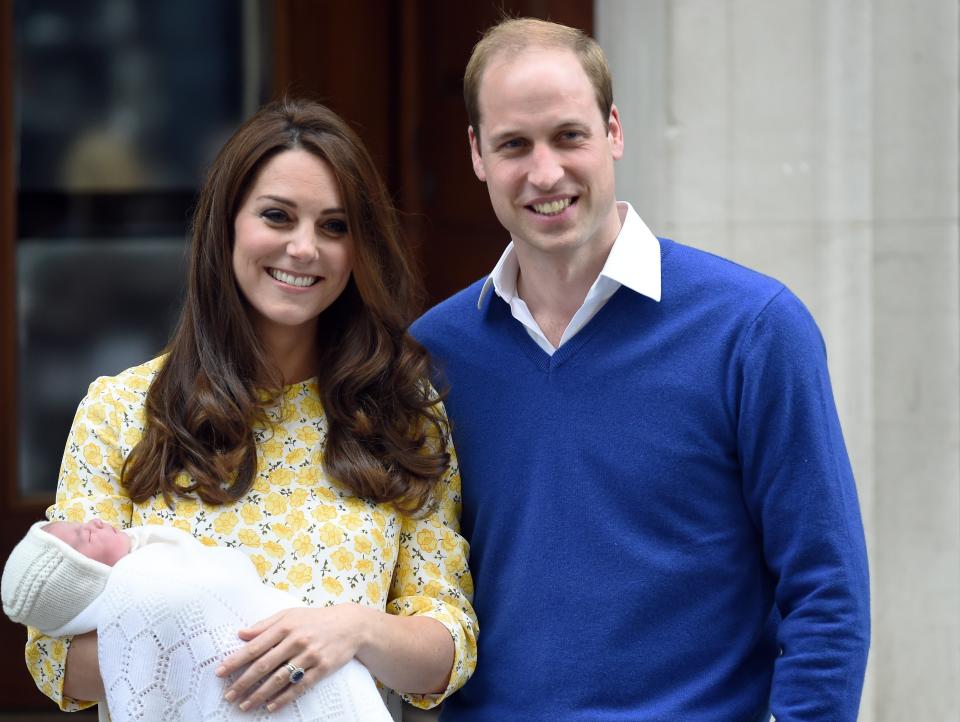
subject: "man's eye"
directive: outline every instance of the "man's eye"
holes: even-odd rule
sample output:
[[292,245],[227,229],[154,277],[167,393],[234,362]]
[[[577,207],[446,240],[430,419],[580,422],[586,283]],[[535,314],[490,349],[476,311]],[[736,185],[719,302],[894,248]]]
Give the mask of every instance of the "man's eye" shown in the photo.
[[561,139],[568,142],[577,141],[583,138],[583,133],[579,131],[566,131],[561,134]]
[[504,142],[500,145],[500,150],[516,150],[522,148],[524,143],[522,139],[511,139]]
[[260,213],[261,218],[272,224],[283,224],[289,220],[287,213],[279,209],[268,209]]

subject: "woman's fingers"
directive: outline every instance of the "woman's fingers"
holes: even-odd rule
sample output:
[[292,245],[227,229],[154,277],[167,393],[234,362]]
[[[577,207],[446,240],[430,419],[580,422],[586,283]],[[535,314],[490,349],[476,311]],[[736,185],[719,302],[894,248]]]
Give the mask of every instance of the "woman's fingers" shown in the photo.
[[233,702],[243,700],[250,697],[264,679],[272,675],[278,680],[284,678],[278,671],[293,655],[292,650],[288,650],[287,644],[269,651],[252,661],[243,672],[230,686],[225,694],[226,701]]
[[266,709],[272,713],[284,707],[293,701],[324,676],[317,667],[305,671],[304,675],[300,682],[295,684],[289,682],[284,688],[280,688],[278,694],[271,699],[267,702]]
[[[271,702],[268,708],[271,712],[278,708],[272,700],[282,694],[292,690],[289,699],[296,698],[298,685],[309,685],[306,673],[298,660],[294,659],[280,665],[277,669],[262,681],[260,685],[239,704],[239,708],[244,711],[256,708]],[[311,670],[311,679],[316,673]]]
[[259,622],[253,626],[238,632],[238,636],[248,642],[234,653],[225,658],[215,672],[218,677],[226,677],[252,662],[277,644],[284,638],[284,631],[275,626],[280,615],[274,615]]
[[284,641],[285,635],[281,629],[274,627],[263,632],[224,660],[215,673],[218,677],[226,677],[242,669],[242,674],[231,684],[225,696],[230,701],[243,697],[248,689],[260,680],[274,671],[294,653],[292,646]]
[[339,668],[343,663],[302,654],[283,664],[239,705],[243,712],[265,704],[268,711],[273,712],[288,704],[322,678]]
[[238,631],[238,636],[245,641],[251,640],[278,621],[283,614],[283,610],[256,623],[252,626]]
[[225,693],[227,702],[238,703],[243,712],[269,703],[271,711],[287,704],[317,681],[346,663],[356,655],[361,623],[368,611],[358,605],[343,604],[328,608],[298,608],[286,610],[242,631],[241,637],[250,641],[223,661],[215,673],[221,677],[239,673]]

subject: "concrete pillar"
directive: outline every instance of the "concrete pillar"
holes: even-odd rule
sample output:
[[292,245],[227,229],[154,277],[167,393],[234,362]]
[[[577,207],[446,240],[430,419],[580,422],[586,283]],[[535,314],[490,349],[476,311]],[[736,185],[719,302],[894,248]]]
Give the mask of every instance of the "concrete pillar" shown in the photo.
[[875,386],[877,495],[874,509],[876,613],[879,627],[874,649],[877,720],[956,718],[960,700],[960,529],[958,385],[958,3],[954,0],[915,2],[877,0],[873,1],[874,227]]
[[633,202],[655,232],[726,256],[782,279],[807,303],[824,332],[838,405],[858,483],[871,557],[874,639],[861,714],[862,720],[949,719],[960,709],[960,464],[960,255],[958,251],[958,0],[660,0],[596,0],[596,34],[609,56],[628,146],[618,169],[618,195]]

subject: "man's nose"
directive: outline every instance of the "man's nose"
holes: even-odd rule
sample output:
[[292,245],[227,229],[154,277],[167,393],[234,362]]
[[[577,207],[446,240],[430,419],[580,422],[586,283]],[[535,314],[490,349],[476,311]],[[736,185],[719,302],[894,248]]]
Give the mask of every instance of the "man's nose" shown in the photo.
[[529,182],[534,186],[541,189],[551,189],[560,181],[564,173],[563,168],[556,154],[551,148],[540,147],[534,149],[530,159],[531,164],[528,176]]

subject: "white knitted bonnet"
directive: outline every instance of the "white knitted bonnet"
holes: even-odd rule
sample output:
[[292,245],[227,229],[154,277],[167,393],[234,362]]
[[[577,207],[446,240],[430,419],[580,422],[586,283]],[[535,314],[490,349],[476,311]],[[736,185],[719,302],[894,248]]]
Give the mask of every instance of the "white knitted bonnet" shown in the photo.
[[0,588],[4,613],[13,621],[37,628],[46,633],[59,628],[79,614],[104,590],[111,567],[86,557],[53,534],[43,531],[42,527],[51,522],[41,521],[32,525],[26,535],[14,548],[4,566]]

